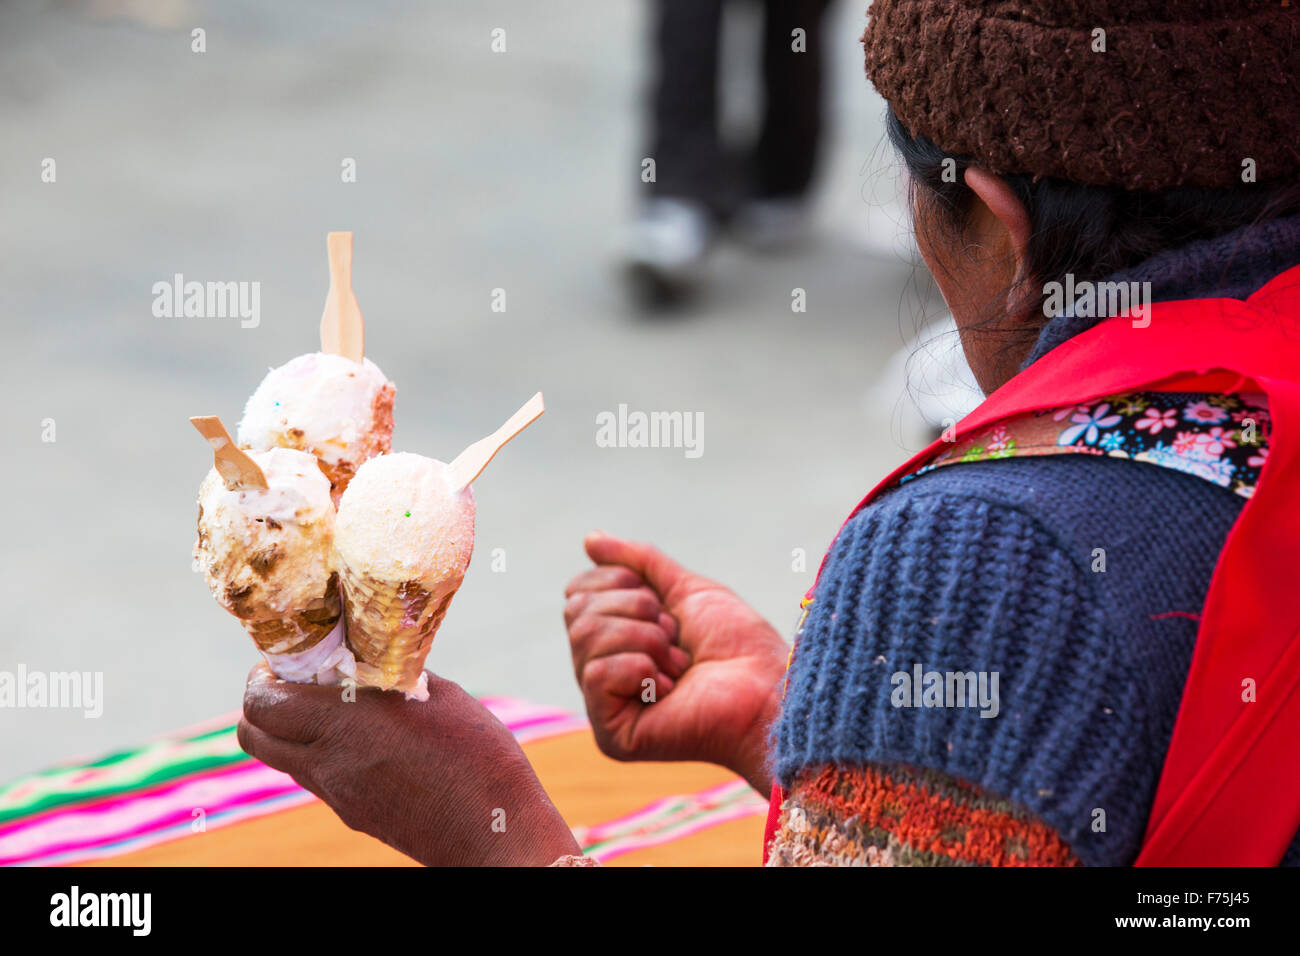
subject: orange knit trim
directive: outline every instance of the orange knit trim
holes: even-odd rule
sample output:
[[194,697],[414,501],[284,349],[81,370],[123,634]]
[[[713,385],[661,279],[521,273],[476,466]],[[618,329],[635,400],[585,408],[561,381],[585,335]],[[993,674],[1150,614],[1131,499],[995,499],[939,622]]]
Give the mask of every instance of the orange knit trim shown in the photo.
[[1076,866],[1081,864],[1055,829],[1005,799],[988,795],[972,784],[933,772],[920,772],[898,765],[885,767],[869,766],[849,768],[828,767],[818,772],[806,772],[796,783],[790,799],[814,812],[820,806],[829,817],[852,822],[866,830],[882,830],[903,847],[977,865],[994,866]]

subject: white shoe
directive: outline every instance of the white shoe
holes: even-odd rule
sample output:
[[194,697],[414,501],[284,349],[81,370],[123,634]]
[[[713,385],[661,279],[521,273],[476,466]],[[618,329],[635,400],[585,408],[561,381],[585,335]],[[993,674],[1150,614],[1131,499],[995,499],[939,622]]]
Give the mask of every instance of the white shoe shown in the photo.
[[625,242],[625,263],[633,294],[645,304],[660,305],[678,299],[703,277],[703,266],[716,232],[713,218],[702,204],[688,200],[664,197],[652,199],[643,204],[635,219],[628,227]]

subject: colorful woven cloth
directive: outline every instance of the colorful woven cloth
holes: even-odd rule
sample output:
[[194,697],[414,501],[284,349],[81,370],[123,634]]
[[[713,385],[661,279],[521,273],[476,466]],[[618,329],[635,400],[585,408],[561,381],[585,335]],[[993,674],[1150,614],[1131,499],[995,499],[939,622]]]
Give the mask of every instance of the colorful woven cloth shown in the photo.
[[[84,764],[60,767],[27,776],[0,788],[0,865],[54,865],[107,860],[160,844],[312,803],[317,799],[284,774],[249,758],[238,746],[234,725],[239,714],[231,714],[133,749],[121,751]],[[765,812],[765,803],[739,780],[692,793],[667,796],[617,819],[574,827],[580,843],[590,855],[603,861],[630,851],[667,843],[712,826]],[[485,698],[481,701],[525,744],[588,729],[586,719],[569,712],[508,698]],[[609,772],[593,765],[593,774]]]
[[652,803],[631,814],[606,823],[574,828],[574,835],[588,856],[605,861],[629,852],[670,842],[728,821],[767,813],[768,803],[743,780],[735,780],[693,794],[675,795]]

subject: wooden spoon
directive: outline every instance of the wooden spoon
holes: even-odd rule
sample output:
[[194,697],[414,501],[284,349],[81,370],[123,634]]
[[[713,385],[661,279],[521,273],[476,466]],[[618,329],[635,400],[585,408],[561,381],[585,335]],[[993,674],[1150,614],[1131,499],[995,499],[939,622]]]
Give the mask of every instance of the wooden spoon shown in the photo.
[[349,232],[330,232],[327,237],[327,244],[330,274],[330,284],[323,312],[320,331],[322,352],[341,355],[360,364],[364,356],[364,321],[352,288],[353,233]]
[[194,416],[190,421],[212,448],[214,456],[214,466],[229,488],[248,489],[268,489],[267,479],[258,464],[247,454],[236,446],[218,416]]
[[468,446],[450,465],[453,488],[457,491],[462,490],[473,482],[502,447],[525,428],[542,415],[545,410],[542,392],[538,392],[492,434]]

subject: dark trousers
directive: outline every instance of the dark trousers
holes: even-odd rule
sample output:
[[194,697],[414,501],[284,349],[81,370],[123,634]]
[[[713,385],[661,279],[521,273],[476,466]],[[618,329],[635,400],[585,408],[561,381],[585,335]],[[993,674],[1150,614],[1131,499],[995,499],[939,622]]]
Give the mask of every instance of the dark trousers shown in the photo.
[[[741,154],[738,166],[719,140],[717,87],[723,0],[657,0],[656,46],[657,70],[652,97],[650,155],[656,163],[656,182],[650,187],[654,195],[690,198],[703,203],[723,216],[740,196],[773,197],[799,196],[806,192],[813,178],[822,121],[822,71],[821,20],[830,0],[763,0],[765,18],[762,55],[764,102],[761,130],[756,145]],[[805,52],[794,52],[792,30],[805,30]]]

